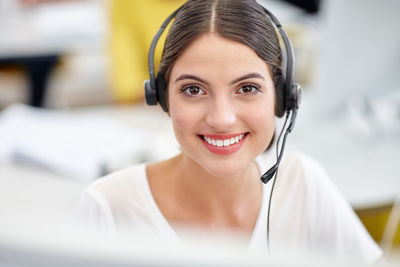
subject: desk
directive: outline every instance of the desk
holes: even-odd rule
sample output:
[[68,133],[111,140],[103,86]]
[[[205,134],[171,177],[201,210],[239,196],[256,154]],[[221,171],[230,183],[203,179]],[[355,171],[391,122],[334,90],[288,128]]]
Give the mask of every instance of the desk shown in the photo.
[[313,104],[306,104],[299,114],[295,128],[288,138],[288,149],[299,150],[309,155],[321,163],[331,179],[355,209],[361,209],[389,205],[400,195],[400,166],[398,162],[400,158],[400,136],[394,132],[381,132],[377,129],[372,129],[377,132],[366,134],[355,125],[348,121],[346,116],[339,116],[323,119],[317,119],[312,114]]

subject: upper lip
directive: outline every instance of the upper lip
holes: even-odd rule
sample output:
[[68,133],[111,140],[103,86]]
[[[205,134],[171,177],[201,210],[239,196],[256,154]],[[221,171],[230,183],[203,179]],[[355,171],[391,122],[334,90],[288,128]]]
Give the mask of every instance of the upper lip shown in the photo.
[[244,135],[248,132],[241,132],[243,133],[229,134],[202,134],[201,136],[209,138],[216,140],[223,140],[233,138],[237,136]]

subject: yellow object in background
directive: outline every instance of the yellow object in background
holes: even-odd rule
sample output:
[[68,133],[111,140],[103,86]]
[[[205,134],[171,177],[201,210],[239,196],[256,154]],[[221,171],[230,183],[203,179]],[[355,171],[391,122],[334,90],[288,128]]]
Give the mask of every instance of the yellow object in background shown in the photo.
[[390,243],[386,244],[384,239],[384,234],[385,230],[388,226],[388,222],[392,211],[395,204],[391,203],[389,204],[384,204],[376,207],[372,207],[368,208],[355,210],[356,214],[357,214],[368,231],[372,237],[381,247],[385,253],[390,253],[392,251],[399,253],[400,249],[400,225],[395,225],[395,228],[390,239]]
[[[180,6],[185,1],[181,0],[114,0],[110,2],[111,14],[111,69],[112,75],[111,79],[112,93],[114,100],[118,103],[127,103],[141,101],[144,97],[143,81],[148,78],[147,56],[151,41],[153,37],[167,16]],[[156,51],[155,58],[156,69],[159,63],[166,34],[160,38]]]

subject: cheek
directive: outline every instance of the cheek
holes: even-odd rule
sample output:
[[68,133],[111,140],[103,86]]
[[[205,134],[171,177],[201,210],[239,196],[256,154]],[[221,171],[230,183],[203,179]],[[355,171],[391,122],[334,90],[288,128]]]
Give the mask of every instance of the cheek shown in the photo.
[[274,133],[275,125],[274,114],[274,110],[273,108],[271,109],[269,108],[265,110],[258,110],[254,113],[255,115],[252,119],[252,125],[257,132],[261,132],[262,135],[268,136],[272,136],[273,131]]
[[188,129],[190,129],[190,120],[188,120],[184,113],[180,114],[174,114],[171,116],[172,120],[173,130],[174,128],[175,135],[179,143],[181,143],[181,141]]
[[188,107],[176,99],[170,99],[173,100],[169,103],[172,103],[169,108],[170,112],[169,113],[175,134],[178,141],[180,144],[187,136],[191,136],[192,132],[194,132],[196,121],[198,121],[198,112],[194,112],[193,108]]
[[272,139],[275,128],[275,111],[274,113],[275,107],[273,101],[265,101],[264,103],[260,103],[260,105],[254,105],[248,108],[247,113],[250,115],[247,120],[251,129],[256,135],[257,139],[257,143],[260,148],[265,149],[270,143]]

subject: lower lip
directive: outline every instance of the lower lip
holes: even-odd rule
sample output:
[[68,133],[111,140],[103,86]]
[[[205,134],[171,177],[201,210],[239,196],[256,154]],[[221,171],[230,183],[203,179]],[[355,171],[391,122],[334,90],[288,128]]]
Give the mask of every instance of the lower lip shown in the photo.
[[245,141],[247,137],[247,134],[244,135],[244,136],[239,142],[229,146],[222,146],[220,147],[208,144],[201,135],[200,138],[206,148],[211,152],[221,155],[228,155],[233,153],[237,151],[241,148]]

